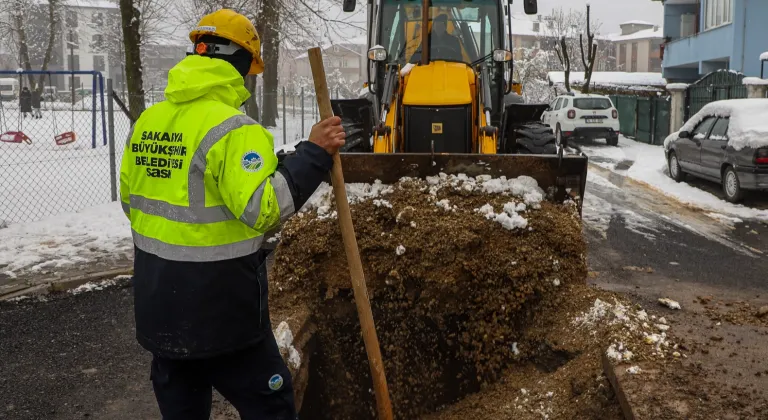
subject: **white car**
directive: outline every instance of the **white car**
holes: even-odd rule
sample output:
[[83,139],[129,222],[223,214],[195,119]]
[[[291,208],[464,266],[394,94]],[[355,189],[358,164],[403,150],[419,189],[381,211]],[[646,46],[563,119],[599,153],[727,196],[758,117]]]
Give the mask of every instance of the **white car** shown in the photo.
[[617,109],[607,96],[593,94],[570,94],[557,97],[542,115],[542,121],[551,127],[554,132],[559,145],[567,145],[569,140],[584,139],[594,139],[601,138],[606,139],[608,145],[617,146],[620,129]]

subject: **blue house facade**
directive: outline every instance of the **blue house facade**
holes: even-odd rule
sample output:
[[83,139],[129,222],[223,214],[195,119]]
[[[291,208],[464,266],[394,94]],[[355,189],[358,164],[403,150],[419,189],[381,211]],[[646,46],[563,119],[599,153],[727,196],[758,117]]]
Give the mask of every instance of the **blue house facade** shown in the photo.
[[768,0],[653,0],[664,2],[664,34],[665,39],[663,65],[663,75],[669,82],[692,82],[716,70],[731,70],[743,73],[748,76],[760,76],[761,68],[760,55],[768,50]]

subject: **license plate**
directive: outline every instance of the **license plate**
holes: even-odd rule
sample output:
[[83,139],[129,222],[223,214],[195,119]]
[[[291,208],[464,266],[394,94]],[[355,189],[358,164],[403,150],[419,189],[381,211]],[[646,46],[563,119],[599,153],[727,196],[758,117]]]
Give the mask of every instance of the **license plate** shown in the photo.
[[601,119],[589,118],[587,118],[586,121],[586,123],[597,123],[597,124],[601,123]]

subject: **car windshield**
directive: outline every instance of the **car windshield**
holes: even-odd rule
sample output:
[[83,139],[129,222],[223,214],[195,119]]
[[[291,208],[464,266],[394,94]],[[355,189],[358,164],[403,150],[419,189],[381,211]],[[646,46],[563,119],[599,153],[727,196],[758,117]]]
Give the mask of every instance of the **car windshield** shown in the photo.
[[9,85],[0,85],[0,91],[11,91],[13,90],[13,86]]
[[611,103],[608,99],[602,98],[580,98],[574,100],[574,107],[583,110],[606,110],[612,107]]
[[[492,0],[431,0],[429,9],[430,41],[430,62],[439,60],[470,63],[487,56],[495,49],[503,47],[499,39],[500,33],[497,2]],[[381,23],[377,42],[388,50],[388,62],[401,64],[418,62],[421,58],[422,42],[422,2],[417,0],[382,0]]]

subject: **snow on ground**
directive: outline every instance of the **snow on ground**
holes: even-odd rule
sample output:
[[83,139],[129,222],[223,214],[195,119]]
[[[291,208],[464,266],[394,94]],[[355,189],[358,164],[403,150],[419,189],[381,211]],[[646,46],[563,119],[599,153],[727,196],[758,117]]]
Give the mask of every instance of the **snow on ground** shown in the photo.
[[[655,240],[663,227],[654,221],[631,210],[615,207],[609,202],[591,193],[588,186],[585,194],[583,206],[584,209],[582,217],[587,227],[597,231],[605,238],[611,222],[615,218],[623,223],[627,230],[642,236],[651,241]],[[595,178],[601,178],[598,175],[594,175]],[[610,182],[602,178],[605,183]]]
[[[666,158],[662,147],[649,145],[631,140],[620,136],[619,147],[587,146],[582,147],[585,153],[592,158],[596,158],[600,161],[591,160],[595,164],[620,173],[638,181],[643,182],[682,202],[705,210],[743,219],[753,219],[768,221],[768,210],[761,210],[730,203],[712,194],[683,182],[677,183],[668,176]],[[629,161],[634,163],[625,171],[617,168],[617,162]]]
[[129,222],[122,211],[120,203],[109,203],[80,211],[76,213],[66,213],[48,217],[43,220],[27,223],[14,224],[0,231],[0,265],[5,274],[11,277],[21,272],[49,270],[83,264],[105,257],[131,257],[133,250]]
[[[21,119],[20,126],[18,112],[6,109],[0,117],[0,132],[21,129],[34,141],[31,145],[0,142],[0,225],[4,222],[9,224],[39,220],[55,214],[78,211],[85,208],[111,202],[111,184],[109,160],[109,147],[105,146],[100,115],[97,119],[96,130],[96,148],[92,148],[93,121],[91,111],[76,111],[73,125],[70,111],[43,112],[43,119]],[[276,149],[286,146],[288,150],[302,139],[300,111],[294,119],[292,113],[287,111],[285,131],[281,120],[277,120],[277,127],[267,129],[273,134]],[[130,123],[123,113],[115,111],[116,164],[119,170],[124,144],[130,128]],[[54,136],[65,131],[74,131],[78,139],[74,143],[63,146],[55,145]],[[308,135],[314,120],[311,113],[306,113],[304,124],[304,138]]]

